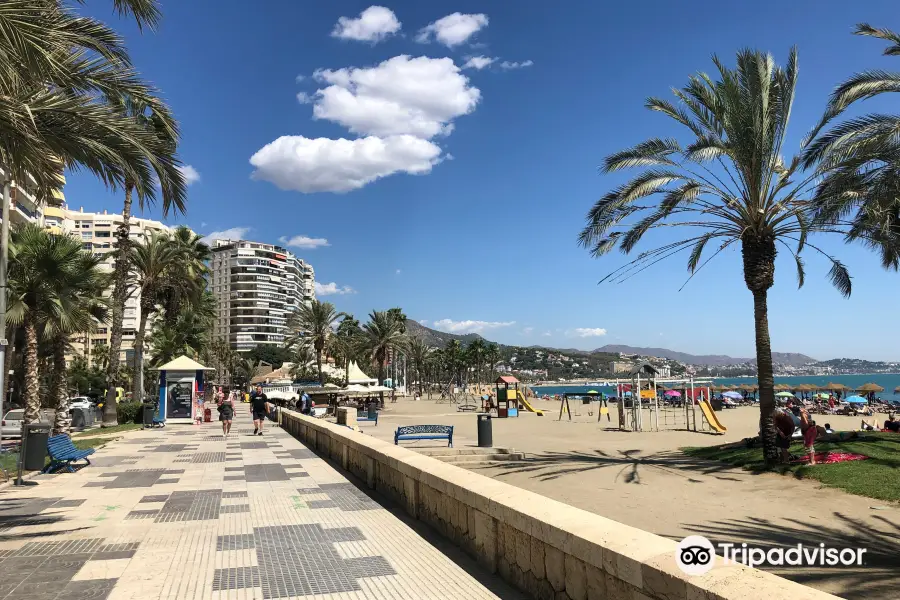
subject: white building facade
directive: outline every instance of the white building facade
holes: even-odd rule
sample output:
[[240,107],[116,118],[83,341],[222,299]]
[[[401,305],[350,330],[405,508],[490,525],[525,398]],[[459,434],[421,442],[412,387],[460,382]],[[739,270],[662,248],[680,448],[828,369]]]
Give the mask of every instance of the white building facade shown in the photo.
[[216,338],[226,340],[232,348],[240,352],[246,352],[259,345],[281,346],[288,336],[287,319],[304,304],[310,304],[315,298],[314,271],[311,265],[279,246],[243,240],[215,240],[212,250],[213,256],[210,268],[210,288],[217,300],[217,320],[215,330]]
[[[96,213],[72,210],[64,206],[44,206],[43,211],[43,225],[53,233],[69,235],[82,241],[83,249],[106,258],[100,267],[111,273],[114,267],[113,252],[115,241],[115,233],[123,219],[121,214]],[[135,337],[140,318],[140,291],[137,290],[126,299],[123,322],[123,334],[120,356],[120,361],[130,361],[132,357]],[[101,323],[93,332],[72,336],[73,351],[84,355],[89,361],[93,349],[102,345],[109,345],[111,333],[111,326]],[[171,229],[160,221],[130,217],[130,229],[129,236],[132,241],[139,243],[146,239],[152,232],[166,232]],[[106,297],[112,295],[112,286],[105,293]]]

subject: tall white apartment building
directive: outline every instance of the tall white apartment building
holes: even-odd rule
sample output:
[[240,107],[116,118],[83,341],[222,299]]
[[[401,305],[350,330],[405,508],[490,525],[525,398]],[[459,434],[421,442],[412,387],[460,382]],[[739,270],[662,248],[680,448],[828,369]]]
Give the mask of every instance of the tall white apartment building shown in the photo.
[[212,250],[213,256],[210,272],[210,288],[217,300],[218,313],[215,333],[217,338],[226,340],[237,351],[248,351],[261,344],[282,345],[287,337],[287,319],[304,303],[308,304],[315,299],[313,266],[279,246],[243,240],[216,240]]
[[[13,226],[19,223],[28,222],[39,225],[43,224],[43,207],[48,204],[55,205],[61,204],[66,200],[61,189],[65,182],[65,176],[59,175],[61,186],[59,190],[55,190],[50,198],[43,198],[39,196],[34,179],[29,175],[25,181],[15,181],[11,184],[10,197],[10,225]],[[0,182],[5,181],[6,171],[4,166],[0,163]],[[0,194],[2,194],[2,186],[0,186]]]
[[[82,207],[76,211],[64,206],[45,206],[43,210],[43,223],[52,233],[69,235],[81,240],[84,248],[98,256],[106,256],[101,268],[109,272],[113,271],[114,263],[112,253],[115,241],[115,233],[123,219],[121,214],[108,214],[105,210],[101,213],[84,212]],[[134,341],[140,318],[140,294],[139,289],[126,300],[123,322],[123,336],[120,353],[120,360],[129,362],[132,358]],[[112,328],[105,324],[100,324],[94,331],[80,336],[72,336],[73,351],[81,354],[89,359],[93,349],[100,345],[109,345]],[[170,231],[169,227],[158,221],[131,216],[129,236],[132,241],[139,242],[149,237],[151,232]],[[113,292],[111,287],[105,295],[109,296]]]

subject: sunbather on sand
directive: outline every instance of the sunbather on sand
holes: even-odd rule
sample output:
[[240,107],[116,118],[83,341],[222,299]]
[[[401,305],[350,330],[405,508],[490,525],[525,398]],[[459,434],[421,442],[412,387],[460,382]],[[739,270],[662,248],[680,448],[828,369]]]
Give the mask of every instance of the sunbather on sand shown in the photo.
[[861,425],[860,430],[865,431],[877,431],[880,429],[876,420],[873,419],[870,424],[867,419],[861,419]]

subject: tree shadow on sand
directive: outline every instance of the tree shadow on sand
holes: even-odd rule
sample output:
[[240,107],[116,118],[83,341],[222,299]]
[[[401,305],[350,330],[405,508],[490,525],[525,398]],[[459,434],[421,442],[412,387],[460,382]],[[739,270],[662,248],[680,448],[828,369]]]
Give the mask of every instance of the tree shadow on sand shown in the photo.
[[626,483],[641,484],[641,469],[656,469],[681,477],[693,483],[702,483],[690,475],[699,473],[725,480],[739,481],[738,478],[726,476],[738,469],[724,463],[691,457],[679,451],[669,451],[646,455],[641,455],[641,449],[632,450],[620,450],[614,453],[598,450],[591,452],[576,451],[568,452],[548,452],[529,456],[525,462],[520,462],[492,465],[486,468],[503,470],[501,475],[529,473],[531,477],[540,481],[550,481],[569,475],[607,468],[616,468],[620,470],[615,479]]
[[[897,598],[899,594],[896,574],[900,565],[900,525],[878,515],[873,515],[870,523],[835,512],[829,515],[843,525],[829,525],[816,520],[807,521],[791,518],[776,522],[755,518],[696,524],[683,524],[685,528],[697,535],[703,535],[715,543],[746,544],[764,549],[795,546],[799,543],[806,547],[818,547],[820,543],[830,548],[864,548],[863,566],[808,567],[804,566],[764,567],[768,571],[805,585],[820,588],[825,584],[841,597],[853,600],[880,598]],[[682,535],[668,535],[671,539],[680,540]]]

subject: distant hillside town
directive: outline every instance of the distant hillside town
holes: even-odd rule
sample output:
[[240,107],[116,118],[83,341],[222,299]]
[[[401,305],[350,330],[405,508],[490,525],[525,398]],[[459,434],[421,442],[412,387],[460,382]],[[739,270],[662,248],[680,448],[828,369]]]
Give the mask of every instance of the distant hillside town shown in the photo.
[[[623,375],[639,364],[649,363],[655,366],[662,377],[676,377],[687,373],[699,377],[735,377],[756,375],[756,361],[752,358],[736,358],[725,355],[693,355],[661,348],[649,348],[618,345],[609,345],[590,351],[533,346],[527,347],[501,345],[501,361],[496,367],[497,371],[512,374],[524,381],[567,381],[587,379],[612,378]],[[773,352],[776,376],[817,376],[900,372],[900,363],[843,358],[820,361],[802,354]],[[464,345],[476,339],[483,339],[478,334],[454,335],[428,328],[415,321],[407,321],[408,326],[413,334],[423,338],[430,346],[441,347],[451,340],[456,340]]]

